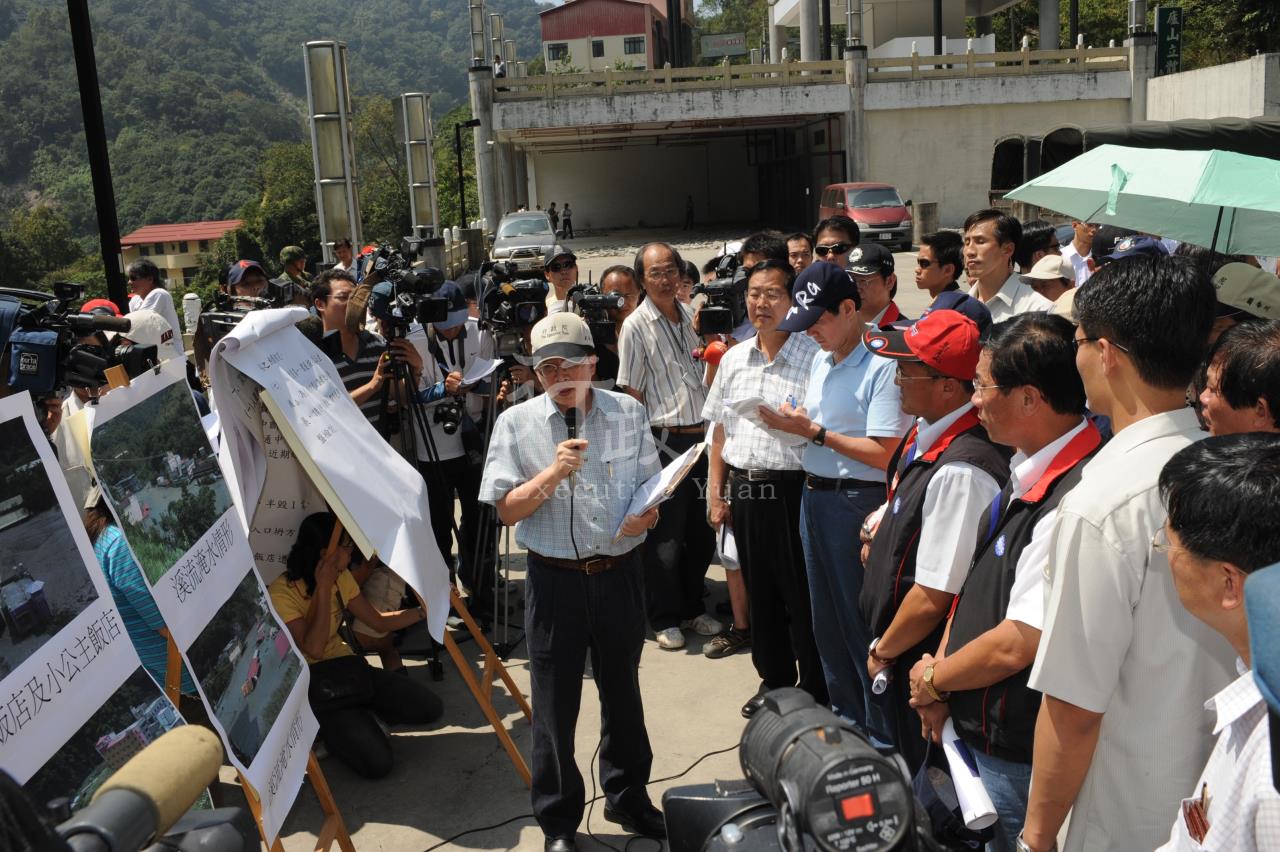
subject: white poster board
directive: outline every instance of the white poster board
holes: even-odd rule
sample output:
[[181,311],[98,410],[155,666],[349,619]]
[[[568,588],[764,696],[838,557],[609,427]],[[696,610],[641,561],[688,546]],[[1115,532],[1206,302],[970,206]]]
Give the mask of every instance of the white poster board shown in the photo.
[[0,764],[39,801],[68,796],[74,808],[83,807],[95,791],[127,758],[182,720],[141,665],[90,542],[82,518],[49,443],[37,423],[29,394],[0,398]]
[[[310,513],[325,510],[325,505],[312,505],[309,487],[317,489],[366,557],[377,556],[421,596],[427,608],[429,632],[442,642],[449,608],[449,576],[432,532],[426,486],[420,472],[391,448],[347,394],[332,361],[297,330],[294,324],[307,315],[301,307],[251,312],[215,346],[209,366],[213,399],[222,419],[222,464],[245,509],[259,569],[266,578],[281,571],[298,524]],[[284,436],[285,444],[277,445],[275,435]]]
[[186,384],[184,363],[172,360],[104,396],[91,417],[90,442],[95,473],[188,668],[231,760],[259,793],[264,835],[275,839],[300,786],[318,726],[307,699],[308,671],[302,656],[268,601],[266,590],[256,572],[245,529]]

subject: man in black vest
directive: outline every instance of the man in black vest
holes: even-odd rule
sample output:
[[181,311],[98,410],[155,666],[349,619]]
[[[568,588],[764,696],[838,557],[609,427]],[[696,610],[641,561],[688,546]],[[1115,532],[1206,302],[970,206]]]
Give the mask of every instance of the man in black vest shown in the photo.
[[867,556],[859,606],[874,637],[868,652],[867,670],[874,683],[882,673],[890,682],[882,697],[896,747],[915,771],[924,760],[925,742],[920,738],[916,713],[909,705],[909,673],[916,660],[937,648],[952,600],[965,581],[981,515],[998,496],[1009,474],[1007,451],[991,442],[970,401],[980,348],[977,323],[954,310],[934,310],[907,329],[869,329],[863,342],[875,355],[896,360],[902,411],[917,418],[887,466],[887,496]]
[[1072,324],[1063,317],[1030,312],[995,325],[984,338],[975,376],[973,402],[991,441],[1015,448],[1009,482],[982,517],[971,567],[954,607],[937,658],[927,653],[910,671],[911,702],[920,715],[923,736],[939,742],[943,723],[949,715],[960,738],[969,746],[981,777],[996,808],[1008,849],[1013,849],[1023,824],[1031,776],[1032,743],[1041,694],[1026,686],[1044,619],[1044,578],[1050,538],[1059,500],[1078,483],[1082,470],[1102,442],[1100,433],[1085,417],[1085,390],[1075,366]]

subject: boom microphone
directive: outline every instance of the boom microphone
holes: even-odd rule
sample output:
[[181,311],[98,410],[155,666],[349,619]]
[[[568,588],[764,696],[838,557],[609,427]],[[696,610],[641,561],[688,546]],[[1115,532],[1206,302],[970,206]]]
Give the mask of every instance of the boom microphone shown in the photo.
[[70,847],[79,852],[118,852],[140,849],[165,832],[186,813],[206,788],[217,778],[222,759],[222,746],[216,735],[206,728],[185,724],[166,733],[130,760],[104,783],[88,806],[58,829]]

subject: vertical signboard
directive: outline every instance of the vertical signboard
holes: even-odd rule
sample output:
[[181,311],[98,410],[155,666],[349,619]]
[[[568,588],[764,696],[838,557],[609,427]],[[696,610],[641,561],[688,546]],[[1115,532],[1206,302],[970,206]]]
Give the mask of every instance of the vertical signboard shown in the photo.
[[1177,73],[1181,70],[1182,33],[1184,20],[1182,7],[1161,7],[1156,8],[1157,56],[1156,76]]

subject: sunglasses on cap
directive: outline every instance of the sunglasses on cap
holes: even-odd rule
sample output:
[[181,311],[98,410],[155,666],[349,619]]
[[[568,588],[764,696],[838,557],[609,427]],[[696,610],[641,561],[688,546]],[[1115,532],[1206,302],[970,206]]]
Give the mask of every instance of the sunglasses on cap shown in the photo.
[[551,272],[561,272],[576,267],[576,258],[563,261],[555,261],[547,265],[546,269]]
[[841,255],[847,253],[852,247],[851,243],[842,242],[830,245],[818,245],[814,248],[814,252],[820,257],[826,257],[830,253],[836,255]]

